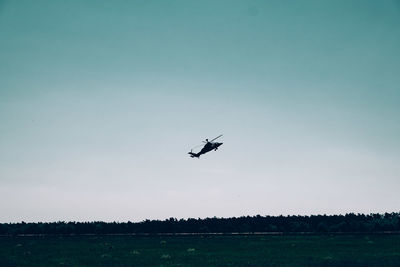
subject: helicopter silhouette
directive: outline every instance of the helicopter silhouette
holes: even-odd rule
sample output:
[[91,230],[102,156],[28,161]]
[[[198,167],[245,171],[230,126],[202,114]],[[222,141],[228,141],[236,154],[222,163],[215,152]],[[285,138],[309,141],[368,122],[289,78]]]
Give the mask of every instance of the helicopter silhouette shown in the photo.
[[201,155],[213,150],[215,151],[219,148],[218,147],[222,145],[224,143],[212,142],[223,135],[222,134],[217,137],[213,139],[210,141],[209,142],[207,138],[206,140],[202,142],[206,144],[204,146],[199,153],[193,153],[192,150],[194,149],[191,149],[191,152],[188,152],[192,158],[196,157],[199,158],[200,156]]

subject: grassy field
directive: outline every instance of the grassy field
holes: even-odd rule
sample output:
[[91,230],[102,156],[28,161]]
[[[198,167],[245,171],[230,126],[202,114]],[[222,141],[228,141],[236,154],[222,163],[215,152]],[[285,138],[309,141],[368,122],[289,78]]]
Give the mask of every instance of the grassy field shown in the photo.
[[201,236],[80,236],[26,237],[0,237],[0,266],[282,266],[333,266],[337,265],[356,266],[400,266],[400,235],[287,235],[283,236],[259,235],[205,235]]

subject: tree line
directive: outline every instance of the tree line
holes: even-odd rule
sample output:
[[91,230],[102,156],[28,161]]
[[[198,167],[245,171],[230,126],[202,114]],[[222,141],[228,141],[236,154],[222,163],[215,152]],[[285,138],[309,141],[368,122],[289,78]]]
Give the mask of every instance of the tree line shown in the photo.
[[198,218],[181,219],[171,218],[164,220],[146,220],[139,222],[104,222],[100,221],[88,222],[48,222],[28,223],[24,222],[16,223],[4,223],[0,224],[0,235],[59,234],[63,234],[67,235],[74,234],[144,234],[171,233],[245,233],[264,232],[295,233],[368,233],[390,231],[400,231],[400,213],[370,214],[369,215],[349,213],[344,215],[322,215],[300,216],[248,216],[225,218],[219,218],[215,217],[202,219]]

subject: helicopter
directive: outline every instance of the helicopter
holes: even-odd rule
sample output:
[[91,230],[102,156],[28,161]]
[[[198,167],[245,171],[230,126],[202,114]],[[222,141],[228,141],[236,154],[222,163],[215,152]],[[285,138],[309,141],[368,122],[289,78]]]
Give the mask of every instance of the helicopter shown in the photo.
[[223,135],[222,134],[218,136],[210,141],[207,139],[204,141],[202,142],[206,144],[204,146],[199,153],[194,153],[192,152],[193,148],[190,153],[189,151],[188,153],[192,158],[196,157],[199,158],[200,156],[201,155],[213,150],[215,151],[219,148],[218,147],[222,145],[224,143],[212,142]]

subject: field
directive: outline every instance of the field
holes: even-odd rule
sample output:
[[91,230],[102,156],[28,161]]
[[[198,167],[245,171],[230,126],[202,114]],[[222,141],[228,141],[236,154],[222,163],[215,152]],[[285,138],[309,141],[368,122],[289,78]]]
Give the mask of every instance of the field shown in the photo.
[[0,237],[0,266],[282,266],[334,266],[338,265],[353,266],[400,266],[400,235],[373,235],[234,235],[160,236],[48,236]]

